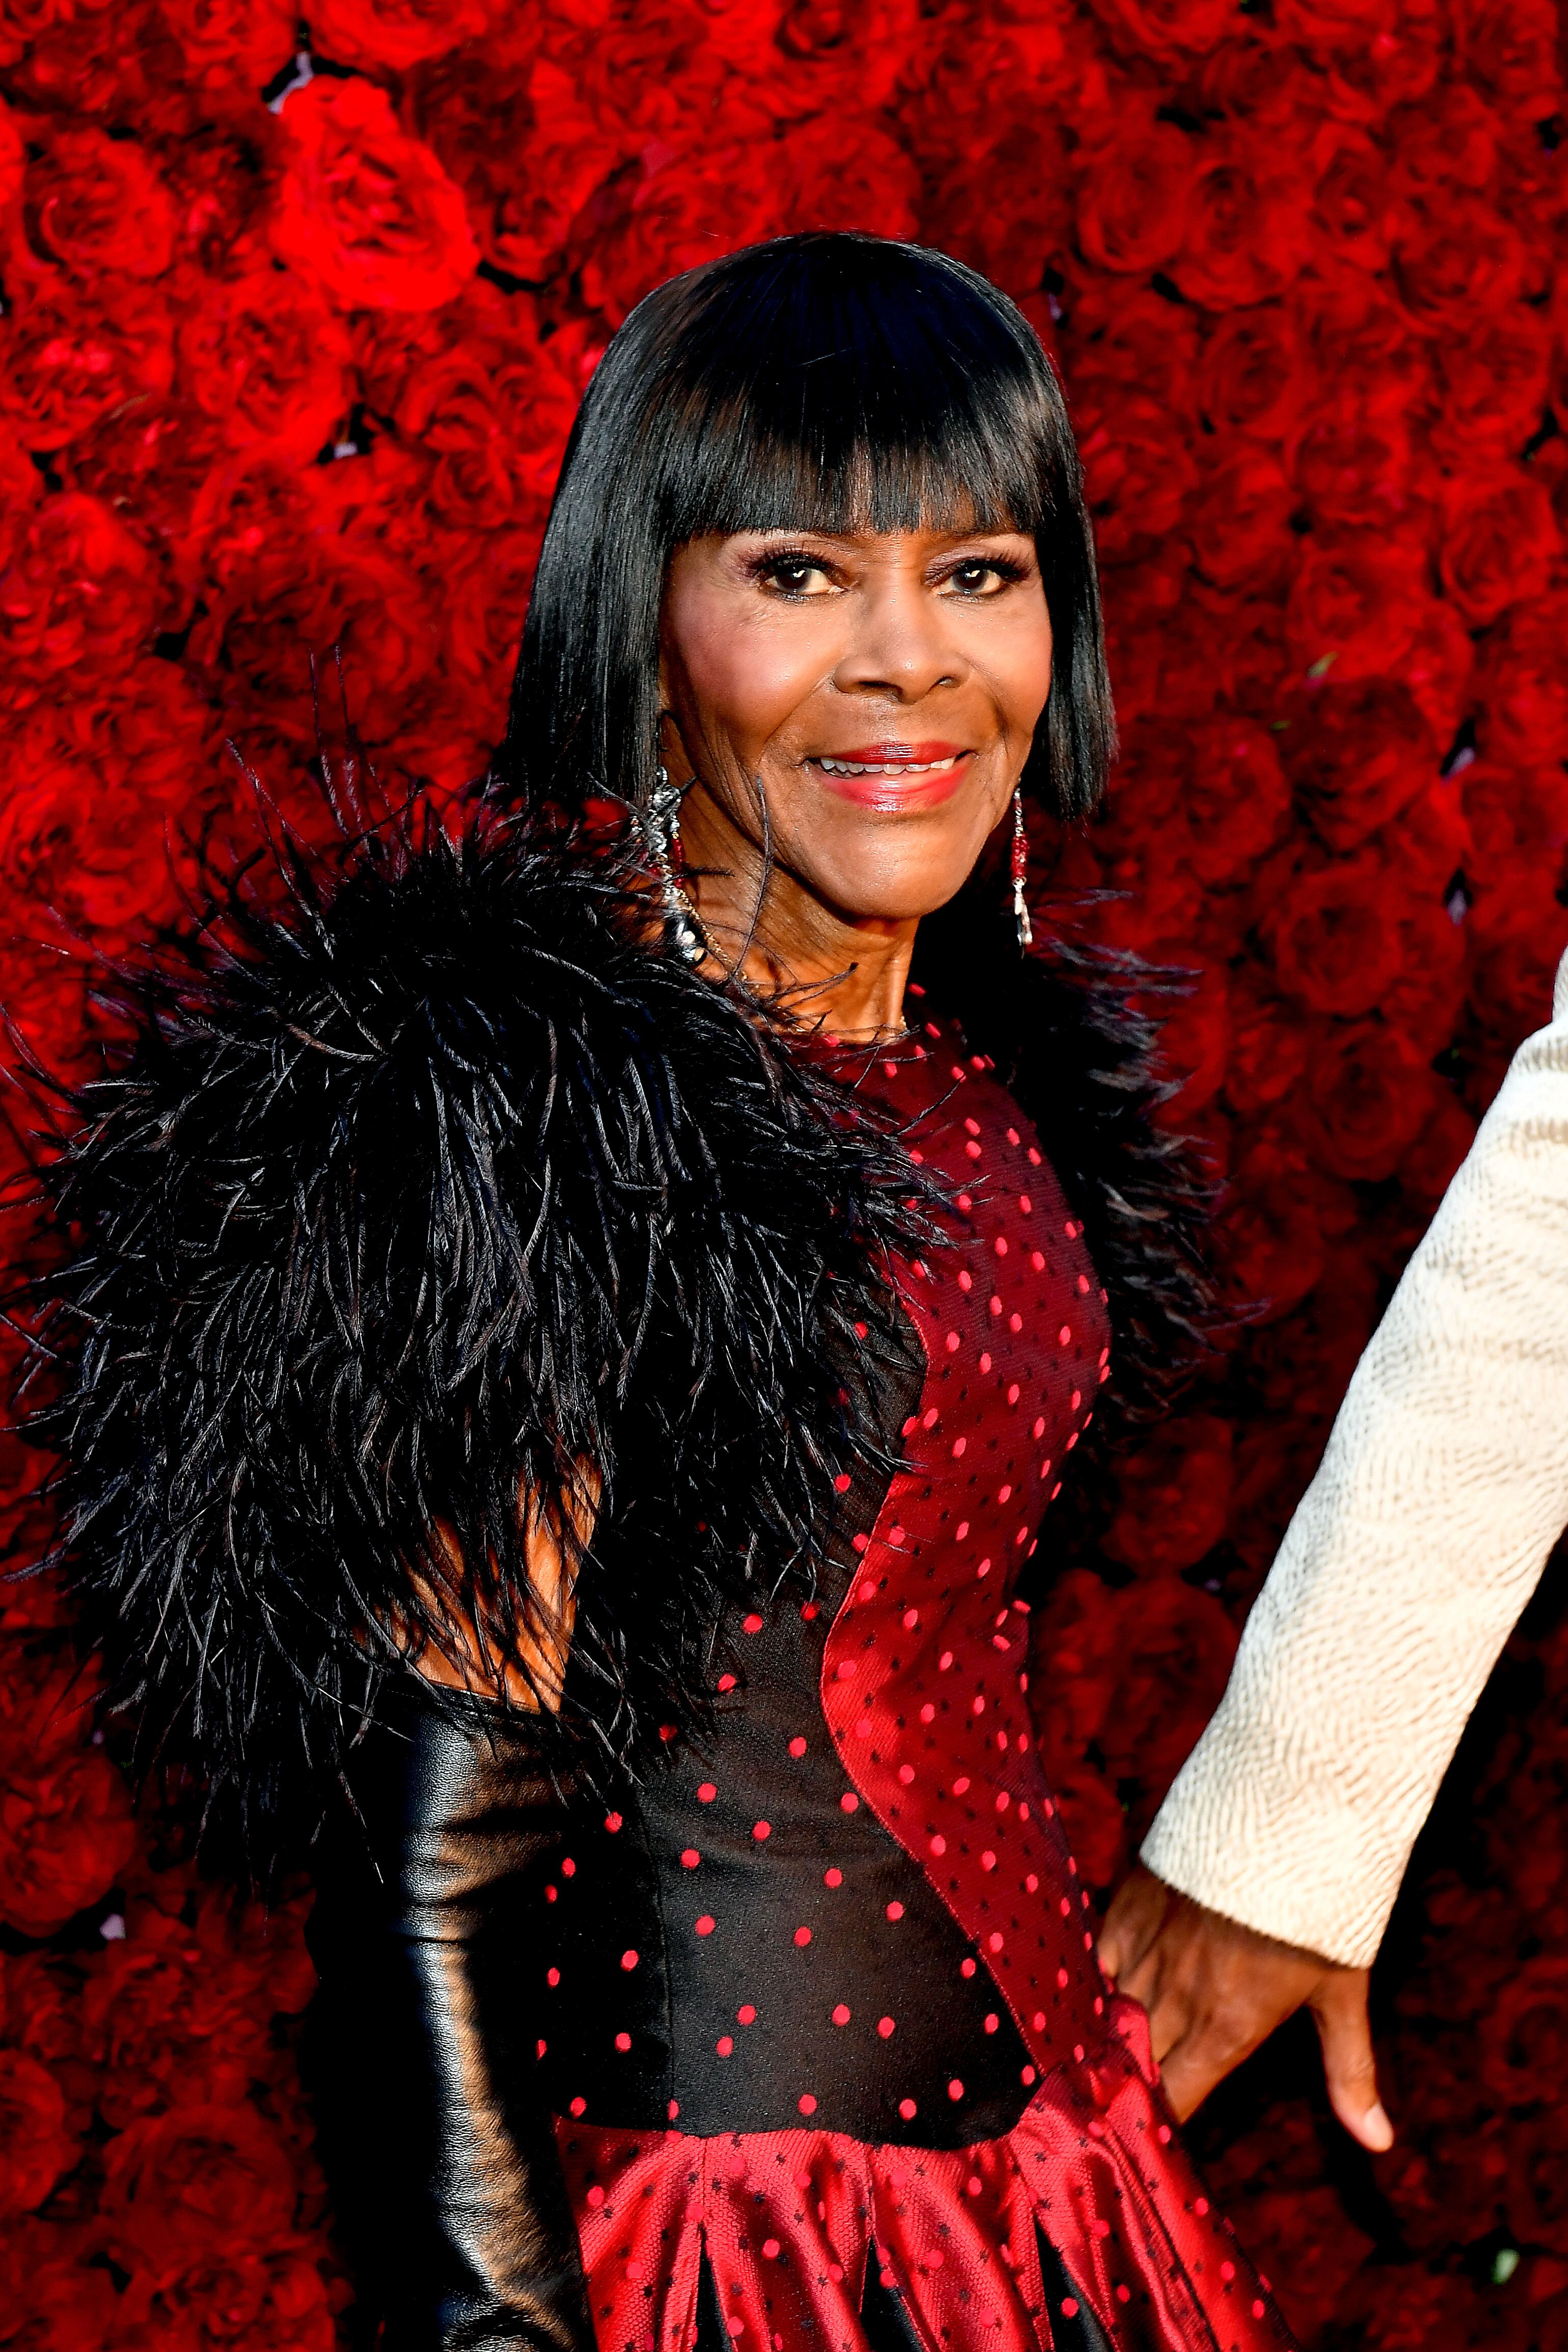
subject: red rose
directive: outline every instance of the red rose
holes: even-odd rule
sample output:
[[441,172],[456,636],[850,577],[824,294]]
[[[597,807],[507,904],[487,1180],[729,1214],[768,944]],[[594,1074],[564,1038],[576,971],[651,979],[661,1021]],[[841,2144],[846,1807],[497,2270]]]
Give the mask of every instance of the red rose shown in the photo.
[[431,510],[444,524],[490,529],[518,522],[541,530],[578,399],[574,379],[554,363],[550,345],[507,351],[471,344],[412,368],[398,396],[397,419],[400,429],[435,461],[426,498]]
[[1221,711],[1186,730],[1188,770],[1180,802],[1188,834],[1181,853],[1186,865],[1205,882],[1218,884],[1248,876],[1284,832],[1290,819],[1290,794],[1274,735],[1269,728],[1238,711]]
[[1308,190],[1301,179],[1242,137],[1216,132],[1199,142],[1191,163],[1185,236],[1174,266],[1174,274],[1186,298],[1219,310],[1259,302],[1280,294],[1295,278],[1306,252]]
[[216,467],[230,456],[217,421],[192,403],[165,400],[130,404],[97,425],[57,461],[67,487],[85,492],[131,521],[147,544],[168,546],[177,578],[183,579],[191,554],[189,536],[194,505]]
[[1110,409],[1130,394],[1144,394],[1155,383],[1170,409],[1184,416],[1192,408],[1191,376],[1198,348],[1197,313],[1119,277],[1091,276],[1079,269],[1066,290],[1066,312],[1055,327],[1071,408],[1086,401]]
[[225,2106],[244,2099],[253,2080],[267,2072],[267,2025],[247,1996],[253,1990],[234,1954],[204,1952],[178,1920],[160,1921],[155,1916],[144,1917],[135,1937],[110,1946],[96,1968],[84,1999],[82,2023],[87,2048],[106,2071],[99,2098],[103,2119],[113,2128],[130,2125],[141,2116],[194,2101]]
[[1228,0],[1090,0],[1092,10],[1115,46],[1127,56],[1175,64],[1214,48],[1235,26],[1235,9]]
[[1412,443],[1408,417],[1386,397],[1386,387],[1354,382],[1332,394],[1305,420],[1290,450],[1291,471],[1314,528],[1346,526],[1353,534],[1375,526],[1397,526],[1411,516]]
[[322,56],[373,72],[380,68],[400,71],[443,54],[485,32],[492,11],[486,0],[314,0],[310,23],[313,41]]
[[1487,2095],[1501,2106],[1531,2105],[1542,2101],[1560,2104],[1568,2083],[1568,1954],[1546,1953],[1520,1963],[1500,1987],[1491,2009],[1480,2021],[1480,2074]]
[[912,161],[886,132],[863,125],[847,152],[835,121],[824,120],[798,126],[785,137],[751,138],[716,149],[704,145],[699,161],[688,145],[676,150],[655,142],[645,152],[640,168],[591,200],[573,227],[572,248],[580,259],[582,291],[589,301],[616,323],[650,289],[681,270],[773,235],[812,228],[856,228],[903,239],[915,234],[919,178]]
[[1101,1774],[1081,1767],[1051,1782],[1071,1851],[1082,1883],[1092,1890],[1104,1890],[1125,1874],[1129,1859],[1126,1811],[1112,1784]]
[[1479,886],[1483,898],[1501,899],[1500,920],[1507,927],[1506,899],[1534,877],[1551,892],[1563,868],[1564,849],[1568,846],[1568,779],[1559,766],[1509,770],[1482,760],[1470,764],[1461,776],[1464,811],[1472,841],[1466,866],[1467,880]]
[[1479,704],[1478,734],[1482,752],[1502,763],[1526,765],[1568,758],[1568,671],[1562,651],[1568,639],[1568,591],[1559,589],[1535,601],[1514,606],[1480,643],[1476,689]]
[[1551,0],[1452,0],[1456,50],[1464,74],[1493,105],[1534,125],[1561,110],[1563,87],[1560,13]]
[[[686,11],[677,4],[668,7],[668,24],[686,27],[683,79],[705,84],[710,58],[741,79],[727,89],[726,113],[733,119],[738,100],[774,120],[800,120],[810,115],[854,113],[863,119],[895,99],[930,104],[951,81],[937,47],[943,26],[922,16],[918,0],[750,0],[750,5]],[[1033,78],[1052,60],[1062,60],[1063,27],[1030,11],[1021,26],[1009,25],[1011,49]],[[969,19],[963,25],[958,69],[978,70],[980,89],[994,100],[1009,87],[990,80],[992,21]],[[644,0],[636,17],[659,22],[657,0]],[[908,75],[908,60],[915,54],[922,59],[918,78]]]
[[1375,1020],[1328,1024],[1318,1036],[1311,1062],[1307,1088],[1298,1107],[1303,1138],[1317,1162],[1330,1173],[1354,1181],[1381,1181],[1398,1173],[1402,1160],[1438,1106],[1441,1084],[1416,1046],[1404,1034]]
[[1510,2228],[1522,2244],[1547,2247],[1568,2255],[1568,2119],[1555,2107],[1536,2117],[1512,2119],[1510,2136],[1507,2212]]
[[1221,1697],[1236,1651],[1238,1634],[1218,1600],[1169,1576],[1137,1584],[1120,1595],[1115,1683],[1097,1735],[1097,1744],[1112,1776],[1138,1781],[1144,1811],[1150,1819]]
[[1378,123],[1396,103],[1424,99],[1437,84],[1444,66],[1448,30],[1447,15],[1440,0],[1396,0],[1386,36],[1337,47],[1324,58],[1324,90],[1327,102],[1340,118],[1365,124]]
[[193,77],[213,82],[235,81],[249,90],[262,88],[287,65],[296,49],[297,14],[289,0],[181,0],[177,9],[169,11],[184,59]]
[[1325,126],[1312,145],[1312,161],[1316,175],[1307,226],[1314,253],[1331,264],[1348,262],[1369,270],[1380,270],[1387,265],[1395,210],[1385,159],[1375,142],[1360,131],[1337,124]]
[[1278,304],[1228,312],[1214,321],[1202,350],[1197,390],[1199,410],[1218,432],[1239,431],[1272,443],[1284,438],[1293,428],[1302,402],[1305,372],[1291,320]]
[[693,171],[689,155],[670,156],[664,167],[644,165],[591,200],[573,228],[572,247],[580,257],[582,289],[587,300],[617,324],[643,295],[669,276],[729,250],[783,232],[787,219],[779,176],[779,157],[771,145],[753,141],[706,151],[703,172]]
[[1281,990],[1313,1012],[1343,1014],[1365,1013],[1382,1002],[1402,965],[1398,921],[1390,919],[1387,874],[1380,859],[1364,855],[1301,872],[1264,908],[1260,927]]
[[1437,903],[1416,899],[1390,910],[1398,930],[1399,963],[1398,974],[1379,1003],[1383,1016],[1428,1058],[1437,1055],[1452,1039],[1466,998],[1467,972],[1465,943],[1456,915]]
[[1443,339],[1437,350],[1439,387],[1437,411],[1429,428],[1433,446],[1444,461],[1460,472],[1479,459],[1512,457],[1538,428],[1548,399],[1552,339],[1549,325],[1536,309],[1522,304],[1488,321],[1484,350],[1470,339]]
[[1289,1097],[1304,1074],[1310,1043],[1299,1012],[1270,988],[1250,962],[1232,976],[1230,993],[1230,1045],[1225,1074],[1225,1094],[1231,1108],[1245,1117],[1255,1115]]
[[1373,2241],[1353,2222],[1335,2187],[1290,2185],[1232,2201],[1243,2242],[1277,2283],[1280,2304],[1288,2325],[1306,2342],[1335,2318],[1353,2274],[1373,2252]]
[[1202,112],[1220,114],[1248,127],[1252,133],[1289,138],[1292,144],[1304,143],[1306,133],[1321,114],[1322,105],[1316,77],[1303,77],[1297,58],[1285,44],[1257,38],[1249,29],[1219,44],[1197,67],[1197,88]]
[[[1071,239],[1072,175],[1061,131],[1004,54],[981,70],[971,89],[984,121],[976,121],[972,145],[962,142],[953,167],[945,169],[934,201],[928,194],[921,220],[919,236],[983,272],[1028,310],[1048,261],[1066,258]],[[933,124],[932,137],[953,141],[956,126],[951,117]],[[999,175],[1013,192],[1007,207],[998,207],[994,198]],[[1048,349],[1054,347],[1050,321],[1030,316]],[[1011,87],[1015,97],[1005,110],[998,102],[998,92]],[[962,46],[967,52],[971,39],[967,27]]]
[[1119,1506],[1102,1546],[1107,1554],[1145,1578],[1177,1574],[1202,1560],[1225,1534],[1228,1515],[1233,1445],[1231,1424],[1211,1414],[1195,1413],[1165,1422],[1119,1469]]
[[[624,137],[631,152],[655,169],[671,148],[687,149],[699,124],[721,125],[725,142],[767,137],[774,118],[760,96],[761,78],[738,79],[732,74],[715,34],[715,15],[687,0],[642,0],[635,8],[615,10],[612,38],[594,37],[596,8],[593,0],[584,13],[586,31],[549,46],[570,68],[591,109],[598,136],[612,146]],[[859,46],[846,36],[861,15],[856,0],[820,8],[810,0],[780,11],[778,0],[761,0],[760,6],[736,10],[736,33],[744,47],[766,41],[779,13],[800,37],[795,46],[809,56],[836,44],[856,57]],[[716,151],[706,144],[695,170],[705,173]]]
[[166,307],[151,289],[117,286],[111,304],[88,300],[61,275],[38,273],[6,288],[10,300],[0,324],[0,410],[33,447],[59,450],[106,416],[142,398],[161,396],[170,388],[173,369],[171,326]]
[[1077,426],[1088,500],[1094,520],[1096,541],[1102,562],[1127,562],[1146,551],[1177,528],[1186,501],[1197,486],[1198,473],[1180,426],[1161,402],[1134,392],[1122,391],[1102,409],[1090,403],[1080,404]]
[[1389,0],[1277,0],[1274,18],[1284,37],[1315,52],[1330,56],[1346,47],[1358,47],[1387,31],[1398,20],[1399,8]]
[[1404,679],[1439,741],[1449,743],[1460,719],[1470,709],[1470,686],[1476,650],[1470,635],[1451,603],[1433,597],[1418,608],[1415,628],[1407,650],[1390,667]]
[[1358,534],[1343,539],[1312,542],[1305,550],[1290,593],[1288,624],[1291,647],[1302,671],[1324,674],[1332,664],[1336,683],[1395,672],[1416,645],[1432,600],[1426,583],[1419,552]]
[[37,509],[18,518],[0,539],[0,655],[37,674],[89,665],[90,675],[117,664],[149,643],[159,613],[158,587],[144,550],[107,506],[84,495],[66,493],[47,499]]
[[466,690],[484,698],[484,706],[499,721],[504,710],[507,679],[515,660],[538,555],[538,540],[535,532],[501,532],[479,543],[468,563],[455,576],[443,615],[446,656],[453,674]]
[[128,1791],[115,1767],[97,1750],[85,1749],[32,1765],[19,1759],[0,1768],[0,1921],[35,1938],[53,1933],[107,1892],[130,1859],[136,1843]]
[[230,446],[244,449],[261,443],[300,461],[314,457],[348,415],[350,400],[348,374],[351,355],[350,340],[337,314],[298,281],[269,267],[204,289],[203,299],[188,313],[178,336],[184,380],[199,406],[221,423]]
[[1315,833],[1331,851],[1341,853],[1356,848],[1411,802],[1437,772],[1440,751],[1409,688],[1385,677],[1340,683],[1333,670],[1318,684],[1299,698],[1278,740],[1297,793]]
[[27,2220],[11,2223],[0,2235],[0,2343],[14,2352],[123,2352],[124,2337],[118,2333],[119,2298],[108,2269],[89,2260],[94,2250],[89,2234],[79,2226]]
[[[145,2274],[133,2276],[124,2296],[125,2312],[117,2352],[213,2352],[219,2345],[241,2352],[274,2352],[274,2347],[287,2347],[287,2352],[335,2352],[339,2338],[334,2315],[343,2297],[334,2298],[309,2251],[287,2242],[264,2253],[235,2252],[217,2242],[186,2268],[153,2281]],[[128,2325],[131,2313],[141,2314],[140,2324]]]
[[300,1935],[299,1906],[282,1906],[267,1917],[253,1905],[238,1921],[225,1897],[211,1893],[202,1899],[193,1926],[141,1903],[128,1908],[126,1937],[109,1946],[96,1961],[81,2002],[80,2023],[84,2052],[105,2069],[99,2104],[103,2119],[116,2128],[173,2104],[226,2105],[244,2098],[252,2081],[269,2073],[269,2029],[275,2013],[302,2009],[316,1982]]
[[56,2078],[33,2057],[19,2050],[0,2049],[0,2219],[7,2222],[40,2205],[61,2176],[78,2161],[82,2151],[66,2126],[66,2102]]
[[1193,168],[1194,142],[1171,124],[1155,120],[1148,103],[1133,102],[1120,117],[1113,142],[1089,149],[1078,192],[1076,214],[1078,244],[1086,259],[1106,269],[1143,276],[1172,259],[1184,234]]
[[423,311],[451,299],[473,275],[479,258],[460,192],[428,147],[400,130],[385,92],[364,79],[319,77],[287,97],[282,117],[290,149],[272,234],[277,253],[316,277],[329,295],[345,307]]
[[1505,464],[1474,465],[1445,484],[1441,509],[1443,531],[1438,562],[1444,585],[1469,625],[1479,627],[1495,621],[1511,604],[1544,596],[1550,586],[1563,541],[1546,488],[1519,466]]
[[[577,80],[560,62],[545,55],[504,64],[486,49],[468,49],[438,60],[412,76],[407,104],[413,124],[464,193],[470,221],[488,260],[524,279],[543,280],[556,270],[574,219],[601,185],[633,160],[638,143],[630,132],[616,140],[600,124]],[[498,118],[517,125],[515,137],[497,142],[494,128]]]
[[23,220],[29,244],[44,261],[58,263],[79,276],[108,271],[140,278],[156,278],[170,266],[173,241],[173,212],[167,191],[149,160],[133,141],[110,138],[96,128],[51,128],[41,155],[27,164],[24,190]]
[[[1161,1002],[1151,1007],[1161,1022],[1159,1057],[1163,1074],[1180,1084],[1174,1099],[1160,1109],[1159,1117],[1180,1132],[1197,1113],[1213,1101],[1223,1085],[1228,1056],[1230,1033],[1227,973],[1223,963],[1208,964],[1197,982],[1173,1003]],[[1190,969],[1190,950],[1181,944],[1151,942],[1146,947],[1155,961],[1181,967],[1178,958]]]
[[1262,447],[1242,447],[1226,462],[1200,474],[1201,491],[1190,519],[1196,565],[1202,574],[1218,587],[1264,592],[1287,575],[1294,561],[1295,541],[1289,526],[1297,498],[1277,458]]
[[1115,1685],[1119,1615],[1116,1597],[1100,1578],[1084,1570],[1068,1570],[1055,1580],[1045,1605],[1035,1612],[1030,1626],[1030,1682],[1039,1728],[1042,1766],[1053,1786],[1061,1785],[1082,1763],[1090,1744],[1097,1738]]
[[1464,335],[1478,319],[1508,310],[1527,287],[1528,255],[1517,230],[1488,205],[1474,199],[1458,206],[1445,190],[1442,194],[1409,199],[1401,208],[1395,241],[1396,278],[1404,300],[1417,323],[1428,333]]
[[[45,1070],[64,1082],[97,1075],[99,1056],[88,1010],[89,979],[85,958],[71,954],[65,946],[45,946],[17,937],[7,942],[3,1000],[6,1018]],[[11,1589],[4,1604],[8,1622],[10,1610],[20,1609],[24,1622],[36,1606],[48,1606],[44,1592],[30,1582]]]
[[48,939],[55,919],[100,935],[111,948],[178,912],[181,882],[177,829],[193,788],[221,772],[211,714],[173,666],[149,662],[131,673],[115,692],[61,704],[40,702],[12,723],[0,763],[0,887],[11,897],[7,922]]
[[190,2105],[132,2124],[106,2146],[100,2216],[106,2242],[116,2262],[158,2284],[213,2258],[263,2251],[290,2230],[298,2191],[294,2161],[276,2129],[247,2106]]

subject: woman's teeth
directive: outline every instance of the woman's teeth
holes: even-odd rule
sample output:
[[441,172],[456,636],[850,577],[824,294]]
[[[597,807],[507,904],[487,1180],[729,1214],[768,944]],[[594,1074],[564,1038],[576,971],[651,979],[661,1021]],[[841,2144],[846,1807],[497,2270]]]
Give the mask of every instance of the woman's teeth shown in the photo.
[[939,761],[923,763],[897,761],[871,763],[861,763],[819,756],[815,762],[827,772],[847,776],[883,775],[892,776],[908,776],[949,772],[962,754],[955,754]]

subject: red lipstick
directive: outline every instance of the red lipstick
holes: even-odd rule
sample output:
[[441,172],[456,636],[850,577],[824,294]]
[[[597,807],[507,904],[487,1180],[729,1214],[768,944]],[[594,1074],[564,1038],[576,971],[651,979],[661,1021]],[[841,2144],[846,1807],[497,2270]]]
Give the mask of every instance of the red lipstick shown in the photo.
[[939,805],[958,791],[973,753],[968,748],[945,741],[901,742],[884,741],[812,756],[810,761],[826,786],[841,797],[862,806],[893,813],[911,813]]

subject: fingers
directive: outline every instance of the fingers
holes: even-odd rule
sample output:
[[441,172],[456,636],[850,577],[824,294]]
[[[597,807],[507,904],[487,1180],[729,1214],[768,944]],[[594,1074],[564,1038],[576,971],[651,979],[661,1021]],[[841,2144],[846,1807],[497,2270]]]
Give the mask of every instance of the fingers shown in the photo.
[[1226,2030],[1216,2031],[1212,2021],[1205,2020],[1186,2031],[1162,2059],[1156,2055],[1164,2094],[1178,2121],[1185,2123],[1218,2084],[1257,2047],[1261,2035],[1239,2040]]
[[1337,2118],[1353,2137],[1373,2153],[1382,2153],[1393,2145],[1394,2128],[1378,2097],[1375,2065],[1367,2005],[1368,1972],[1337,1969],[1328,1973],[1309,2001],[1320,2036],[1328,2095]]
[[1137,1998],[1144,1997],[1128,1979],[1156,1940],[1171,1901],[1171,1890],[1141,1864],[1135,1864],[1112,1901],[1098,1946],[1098,1957],[1102,1969],[1111,1980]]

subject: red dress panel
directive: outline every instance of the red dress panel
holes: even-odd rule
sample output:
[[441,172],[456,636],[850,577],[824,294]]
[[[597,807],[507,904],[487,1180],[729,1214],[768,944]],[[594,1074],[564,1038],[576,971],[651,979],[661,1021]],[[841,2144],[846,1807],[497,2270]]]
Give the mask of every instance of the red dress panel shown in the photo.
[[[750,1684],[727,1828],[723,1745],[695,1786],[688,1827],[652,1834],[681,1851],[650,1857],[667,1964],[651,2009],[615,2045],[656,2040],[670,2096],[658,2110],[556,2092],[558,2135],[601,2352],[681,2352],[695,2340],[704,2253],[737,2352],[865,2352],[862,2306],[870,2269],[929,2352],[1046,2352],[1093,2319],[1117,2351],[1249,2352],[1291,2341],[1265,2286],[1204,2194],[1159,2095],[1141,2008],[1111,1991],[1097,1968],[1089,1905],[1038,1758],[1030,1716],[1052,1701],[1027,1685],[1026,1609],[1014,1589],[1109,1371],[1109,1319],[1082,1231],[1025,1118],[953,1027],[932,1022],[915,1041],[838,1066],[888,1107],[953,1198],[941,1244],[897,1275],[925,1369],[902,1425],[903,1460],[853,1546],[800,1727],[769,1715],[766,1675]],[[739,2090],[747,2051],[767,2052],[770,2127],[755,2129],[756,2095]],[[594,1852],[623,1855],[632,1905],[632,1853],[612,1813]],[[834,2127],[873,2095],[876,2126]],[[621,1953],[629,1992],[644,1958]],[[634,1902],[644,1941],[652,1897]],[[743,1621],[766,1650],[761,1612]]]

